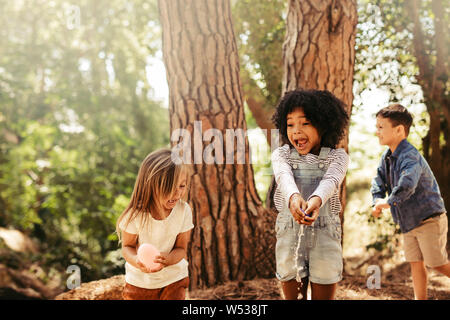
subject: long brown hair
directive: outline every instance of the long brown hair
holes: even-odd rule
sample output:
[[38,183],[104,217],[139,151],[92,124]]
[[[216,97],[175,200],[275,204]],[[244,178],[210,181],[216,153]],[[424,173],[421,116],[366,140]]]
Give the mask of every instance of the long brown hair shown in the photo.
[[142,229],[149,219],[150,212],[162,212],[161,199],[170,197],[176,190],[178,181],[185,168],[184,164],[176,164],[172,161],[170,149],[160,149],[148,154],[141,164],[129,204],[119,217],[116,224],[116,232],[119,238],[119,243],[121,240],[120,223],[126,218],[125,228],[134,218],[142,217],[139,231]]

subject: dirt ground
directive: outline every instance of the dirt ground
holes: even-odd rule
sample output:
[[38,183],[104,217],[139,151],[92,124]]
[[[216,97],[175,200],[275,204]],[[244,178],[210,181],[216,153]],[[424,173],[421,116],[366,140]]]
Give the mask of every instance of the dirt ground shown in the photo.
[[[395,263],[383,260],[383,266],[389,266],[391,263],[391,268],[387,271],[381,271],[380,284],[380,288],[369,289],[367,286],[375,283],[370,278],[373,274],[373,272],[361,275],[362,270],[367,270],[368,264],[374,261],[369,261],[365,264],[357,269],[353,269],[354,262],[349,259],[345,263],[345,272],[343,280],[338,285],[336,300],[413,300],[414,296],[409,264],[405,262]],[[217,299],[224,300],[278,300],[282,299],[279,283],[275,278],[271,279],[258,279],[246,281],[238,281],[230,282],[211,288],[194,290],[189,292],[187,298],[191,300],[213,300]],[[445,276],[441,275],[434,270],[428,269],[428,298],[431,300],[450,300],[450,279]]]
[[[413,300],[414,296],[409,264],[405,262],[399,249],[399,253],[388,258],[384,257],[379,253],[362,256],[348,257],[344,260],[344,278],[338,284],[336,300]],[[213,287],[192,290],[187,293],[186,300],[282,300],[279,282],[274,278],[268,279],[256,279],[244,281],[232,281]],[[61,294],[54,298],[57,300],[111,300],[122,299],[122,294],[125,278],[123,274],[106,279],[84,283],[80,287]],[[450,278],[442,275],[433,270],[428,269],[428,299],[433,300],[450,300]],[[379,289],[376,289],[375,274],[379,274]],[[378,273],[372,272],[379,266]]]

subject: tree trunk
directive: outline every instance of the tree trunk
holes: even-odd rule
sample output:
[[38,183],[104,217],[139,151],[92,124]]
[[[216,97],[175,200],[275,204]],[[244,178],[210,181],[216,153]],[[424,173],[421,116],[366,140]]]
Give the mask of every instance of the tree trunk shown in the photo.
[[[345,0],[341,1],[329,0],[290,0],[288,8],[286,38],[283,46],[284,74],[282,84],[282,93],[300,88],[326,90],[331,92],[346,104],[349,116],[351,114],[353,95],[352,89],[355,58],[355,46],[357,15],[357,9],[356,0]],[[340,190],[340,198],[342,205],[341,220],[343,224],[343,214],[346,203],[345,179]],[[348,152],[348,131],[338,147],[344,148]]]
[[[191,237],[188,254],[191,289],[203,286],[211,286],[225,281],[248,279],[258,276],[274,276],[274,219],[263,207],[255,187],[253,172],[249,159],[249,150],[247,137],[243,139],[245,155],[245,161],[240,162],[238,144],[226,140],[227,129],[246,131],[246,126],[239,73],[239,61],[231,17],[229,0],[159,0],[159,11],[163,34],[163,53],[169,88],[169,105],[171,133],[178,129],[185,129],[190,133],[191,141],[190,151],[193,156],[193,165],[190,165],[191,183],[187,198],[193,210],[194,227]],[[233,162],[225,161],[206,164],[203,154],[207,154],[212,146],[219,146],[214,153],[220,161],[220,153],[229,155],[226,150],[232,150]],[[206,132],[214,132],[215,138],[209,143],[211,136],[207,137]],[[180,141],[171,141],[175,145]]]

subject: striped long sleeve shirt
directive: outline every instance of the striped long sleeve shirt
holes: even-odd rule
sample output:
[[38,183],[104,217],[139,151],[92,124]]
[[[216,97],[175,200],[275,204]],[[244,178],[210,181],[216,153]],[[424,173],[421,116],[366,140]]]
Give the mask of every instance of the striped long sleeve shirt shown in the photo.
[[[286,144],[278,148],[272,153],[272,165],[277,187],[274,196],[274,201],[276,209],[280,212],[289,206],[289,200],[293,193],[300,193],[295,182],[292,170],[292,166],[302,162],[311,164],[318,163],[318,156],[310,153],[300,157],[300,159],[290,159],[290,146]],[[328,168],[321,181],[316,189],[307,200],[314,196],[319,196],[322,201],[322,207],[329,199],[332,214],[340,215],[341,205],[339,198],[339,188],[346,174],[349,162],[349,158],[344,149],[331,149],[326,160]]]

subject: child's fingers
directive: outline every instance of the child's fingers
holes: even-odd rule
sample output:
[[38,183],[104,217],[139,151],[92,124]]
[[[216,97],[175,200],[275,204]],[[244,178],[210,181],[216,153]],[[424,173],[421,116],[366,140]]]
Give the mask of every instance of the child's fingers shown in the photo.
[[305,203],[303,199],[299,199],[299,200],[296,204],[295,202],[295,207],[294,207],[300,215],[302,215],[304,214],[300,211],[305,209]]
[[375,216],[373,217],[378,218],[381,213],[381,209],[375,207],[375,208],[372,209],[372,216]]
[[299,214],[298,215],[296,211],[292,212],[291,213],[293,217],[296,222],[301,223],[302,218]]
[[140,266],[140,270],[145,273],[149,273],[152,272],[150,268],[147,267],[141,263],[139,266]]
[[311,225],[317,218],[319,214],[319,208],[315,209],[311,212],[306,211],[307,214],[305,218],[304,219],[306,225]]
[[301,209],[304,211],[306,211],[308,206],[308,203],[307,202],[303,200],[300,204]]
[[301,210],[297,203],[293,203],[293,204],[290,209],[292,215],[296,221],[300,223],[304,215],[301,211]]
[[318,213],[319,209],[319,208],[313,204],[313,205],[308,206],[305,211],[306,218],[307,217],[312,217],[317,210]]
[[161,264],[159,264],[161,265],[155,268],[153,268],[149,271],[152,272],[157,272],[161,270],[163,270],[161,269],[165,266]]
[[161,256],[157,256],[154,260],[155,264],[156,263],[165,264],[163,265],[167,264],[167,260],[166,257],[159,255]]
[[314,208],[312,207],[307,207],[305,211],[304,212],[306,217],[311,217],[314,210]]
[[141,261],[137,260],[137,264],[140,269],[145,269],[146,267]]
[[303,218],[304,214],[301,210],[306,208],[304,199],[298,194],[294,194],[291,198],[290,204],[289,208],[292,214],[297,221],[298,221],[299,218]]
[[304,210],[300,207],[296,208],[296,213],[299,217],[299,218],[303,219],[305,215],[305,214]]

